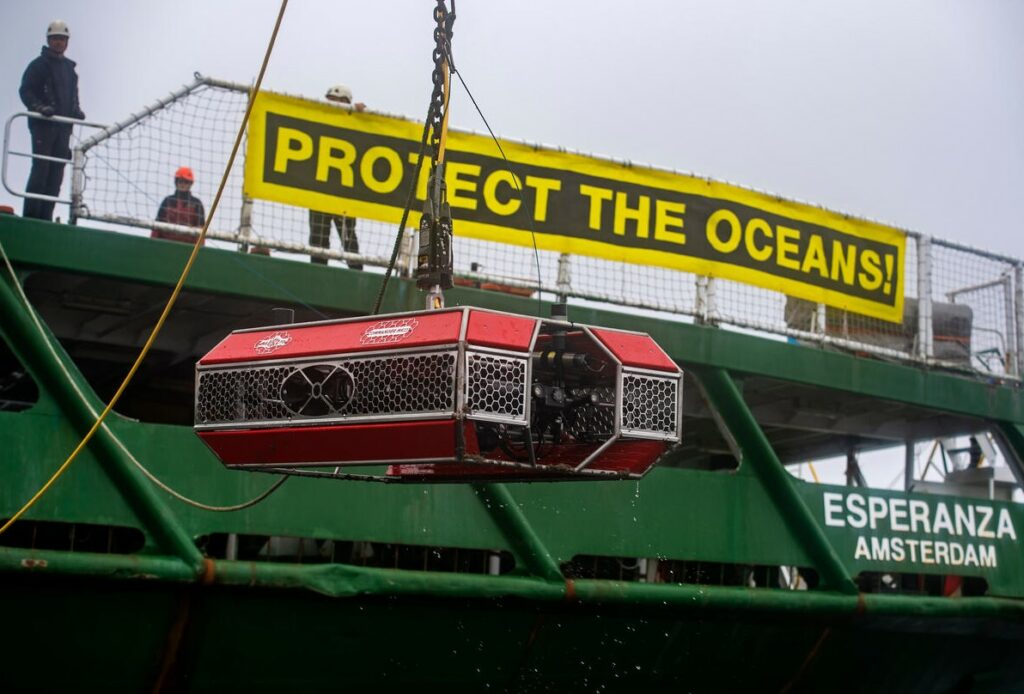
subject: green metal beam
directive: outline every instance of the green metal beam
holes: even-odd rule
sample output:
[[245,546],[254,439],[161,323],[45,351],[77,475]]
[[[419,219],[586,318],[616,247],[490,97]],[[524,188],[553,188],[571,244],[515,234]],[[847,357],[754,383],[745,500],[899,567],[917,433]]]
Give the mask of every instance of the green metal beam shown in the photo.
[[538,536],[508,489],[504,484],[480,484],[474,486],[475,491],[513,548],[518,558],[525,562],[526,568],[531,574],[553,582],[562,581],[563,577],[558,564]]
[[826,584],[835,590],[850,594],[857,594],[857,588],[808,507],[795,489],[789,475],[773,450],[770,443],[751,413],[730,375],[723,369],[700,370],[697,374],[711,405],[717,412],[742,452],[742,463],[750,466],[759,479],[793,534],[804,546]]
[[[92,426],[96,419],[90,407],[99,413],[104,407],[70,359],[52,336],[40,334],[14,289],[9,274],[4,271],[0,286],[0,324],[19,358],[47,391],[83,436]],[[157,495],[153,486],[130,462],[113,440],[113,433],[102,427],[93,438],[90,444],[111,478],[124,491],[123,495],[162,546],[192,564],[197,572],[201,569],[203,557],[176,517]],[[87,404],[75,391],[60,367],[61,363],[75,380],[79,390],[93,401]],[[52,469],[56,470],[60,461],[52,460]],[[58,356],[59,362],[52,357],[51,345]]]
[[209,560],[207,571],[201,577],[177,559],[136,556],[81,554],[0,547],[0,573],[56,576],[85,574],[113,579],[228,586],[307,590],[332,597],[387,596],[488,599],[516,598],[540,603],[563,602],[586,605],[630,605],[673,611],[719,610],[726,612],[759,612],[769,615],[801,615],[814,619],[841,616],[853,617],[866,615],[929,619],[998,619],[1024,624],[1024,601],[995,598],[941,598],[876,594],[845,595],[827,591],[796,591],[674,584],[650,584],[578,579],[567,584],[534,578],[412,571],[334,564],[298,565]]
[[32,550],[13,547],[0,547],[0,572],[29,573],[42,576],[63,575],[124,580],[155,580],[174,583],[195,583],[198,579],[198,574],[192,565],[176,557],[141,555],[99,554],[50,550]]
[[[649,332],[674,359],[686,365],[720,367],[735,373],[745,372],[968,415],[1024,424],[1024,399],[1017,384],[983,381],[978,378],[778,342],[726,330],[573,305],[570,318],[578,322]],[[189,250],[185,244],[4,216],[0,218],[0,238],[12,259],[20,264],[171,286],[175,282]],[[190,289],[317,306],[340,315],[367,313],[371,307],[382,279],[380,274],[317,266],[283,259],[240,254],[233,251],[204,248],[187,285]],[[549,304],[497,292],[458,288],[448,294],[448,305],[475,305],[529,315],[545,312]],[[382,312],[395,312],[422,308],[422,299],[411,281],[393,280]]]

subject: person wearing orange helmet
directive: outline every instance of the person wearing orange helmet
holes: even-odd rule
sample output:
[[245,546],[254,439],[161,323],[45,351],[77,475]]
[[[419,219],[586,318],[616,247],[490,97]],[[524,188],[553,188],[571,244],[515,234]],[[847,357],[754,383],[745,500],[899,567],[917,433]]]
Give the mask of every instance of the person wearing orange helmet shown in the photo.
[[[175,192],[164,199],[160,205],[155,221],[191,227],[202,227],[205,221],[205,211],[202,203],[198,198],[191,194],[191,189],[195,179],[192,169],[183,165],[174,174]],[[187,233],[167,230],[153,229],[151,233],[151,238],[163,239],[191,243],[195,243],[195,237]]]

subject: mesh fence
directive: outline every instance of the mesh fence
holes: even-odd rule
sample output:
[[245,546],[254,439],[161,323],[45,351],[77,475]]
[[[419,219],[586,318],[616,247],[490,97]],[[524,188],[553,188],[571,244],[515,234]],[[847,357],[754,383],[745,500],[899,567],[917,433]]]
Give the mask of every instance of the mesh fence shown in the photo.
[[[904,267],[905,307],[903,323],[892,323],[790,297],[783,294],[727,280],[702,277],[679,271],[560,253],[459,237],[454,240],[458,283],[530,295],[538,285],[549,294],[560,293],[579,302],[634,307],[667,314],[682,319],[755,330],[833,348],[905,359],[928,360],[948,367],[1014,377],[1020,373],[1017,343],[1021,311],[1019,262],[939,241],[909,236]],[[149,229],[163,197],[173,192],[173,172],[182,165],[192,168],[196,179],[192,192],[209,207],[225,166],[249,96],[246,87],[201,79],[80,146],[84,152],[84,183],[78,217]],[[262,252],[306,262],[313,256],[329,259],[332,264],[362,264],[369,271],[379,271],[388,263],[396,233],[396,226],[363,219],[356,220],[358,247],[342,245],[342,229],[330,228],[330,249],[310,245],[310,210],[274,202],[245,199],[242,192],[244,164],[238,157],[210,232],[212,246]],[[403,260],[413,256],[413,234],[409,230]],[[922,285],[928,301],[919,302]],[[921,311],[933,318],[922,324]],[[931,249],[922,257],[921,246]]]
[[[86,149],[84,163],[85,181],[81,199],[85,209],[79,216],[97,218],[117,218],[141,224],[154,220],[163,197],[174,193],[174,172],[181,166],[191,167],[196,178],[191,192],[209,208],[228,159],[246,105],[247,93],[200,85],[186,95],[171,100],[166,106],[138,116],[134,123]],[[219,233],[234,234],[239,228],[242,199],[242,168],[236,165],[233,169],[213,227]]]
[[1015,265],[1005,260],[981,254],[933,239],[932,246],[932,282],[934,355],[936,359],[969,362],[970,367],[981,372],[998,374],[1015,373],[1013,363],[1018,360],[1017,325],[1020,315],[1015,296]]

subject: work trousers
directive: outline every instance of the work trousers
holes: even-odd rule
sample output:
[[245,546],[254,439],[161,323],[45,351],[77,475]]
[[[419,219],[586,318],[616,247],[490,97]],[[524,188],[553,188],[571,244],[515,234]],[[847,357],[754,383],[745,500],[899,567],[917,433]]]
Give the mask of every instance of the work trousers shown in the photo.
[[[70,159],[71,153],[69,146],[71,131],[71,126],[52,123],[34,123],[30,128],[33,154]],[[34,158],[25,192],[57,197],[59,195],[66,163]],[[55,203],[51,201],[25,198],[22,216],[52,221]]]
[[[309,211],[309,223],[310,229],[309,242],[310,246],[321,248],[329,248],[332,221],[342,242],[342,250],[349,253],[359,253],[359,247],[355,229],[355,218],[339,216],[313,210]],[[347,261],[348,267],[354,270],[363,270],[363,265],[357,261]],[[327,258],[311,256],[311,262],[319,264],[327,264]]]

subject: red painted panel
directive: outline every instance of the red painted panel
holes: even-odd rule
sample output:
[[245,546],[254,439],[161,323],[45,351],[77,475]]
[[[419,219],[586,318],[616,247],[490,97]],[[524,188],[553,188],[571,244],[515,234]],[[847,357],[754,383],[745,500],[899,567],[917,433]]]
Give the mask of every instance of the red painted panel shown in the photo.
[[372,350],[453,344],[458,340],[463,312],[455,310],[349,321],[328,323],[291,328],[284,326],[269,330],[232,333],[200,360],[200,364],[218,364],[234,362],[347,353]]
[[494,313],[475,309],[470,311],[467,333],[468,344],[522,351],[529,349],[531,340],[537,321],[531,318]]
[[[564,444],[555,447],[538,460],[538,468],[509,467],[479,463],[396,464],[389,466],[386,475],[410,481],[439,482],[468,482],[480,480],[529,481],[565,481],[598,480],[603,478],[574,472],[573,468],[593,452],[599,444]],[[614,443],[588,467],[592,469],[634,475],[645,475],[669,446],[664,442],[649,440],[627,440]],[[467,450],[471,451],[477,447],[474,428],[466,425]],[[513,461],[499,449],[486,453],[486,458],[497,461]]]
[[263,464],[278,466],[296,463],[340,463],[368,460],[386,462],[416,459],[452,457],[455,451],[454,419],[422,422],[402,422],[379,424],[352,424],[264,429],[217,431],[199,431],[198,435],[226,465]]
[[637,474],[644,474],[667,449],[667,444],[661,441],[647,440],[625,440],[613,444],[590,466],[596,469]]
[[[437,482],[466,482],[492,480],[511,481],[594,481],[614,478],[606,478],[574,472],[571,466],[562,465],[539,464],[536,469],[507,467],[497,465],[438,463],[434,464],[397,464],[388,467],[387,476],[400,478],[410,481]],[[596,470],[641,476],[646,474],[667,448],[666,443],[655,441],[621,441],[608,448],[589,468]]]
[[600,328],[591,328],[594,335],[617,357],[627,366],[631,366],[678,373],[678,367],[651,337],[641,334],[628,333]]
[[524,468],[516,468],[482,464],[468,464],[438,463],[436,464],[402,464],[389,466],[386,473],[387,477],[397,477],[411,481],[436,482],[460,482],[465,483],[490,480],[505,481],[559,481],[596,479],[571,474],[561,469],[554,470],[542,469],[535,471]]
[[[627,440],[617,442],[604,451],[589,467],[596,469],[643,474],[667,448],[667,443],[655,440]],[[551,469],[560,468],[570,470],[582,462],[599,447],[599,443],[562,443],[545,451],[543,456],[537,460],[539,467]],[[500,461],[527,462],[523,458],[512,458],[498,448],[485,454],[489,458]]]

